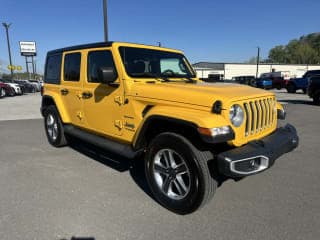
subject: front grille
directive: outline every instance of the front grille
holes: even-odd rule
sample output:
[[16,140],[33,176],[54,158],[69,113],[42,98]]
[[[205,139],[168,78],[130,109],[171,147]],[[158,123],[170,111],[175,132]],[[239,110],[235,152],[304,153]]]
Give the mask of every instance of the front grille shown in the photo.
[[261,99],[257,99],[245,102],[243,105],[245,110],[246,116],[245,136],[248,136],[256,134],[263,131],[268,128],[272,127],[276,117],[275,106],[275,99],[273,98],[265,98]]

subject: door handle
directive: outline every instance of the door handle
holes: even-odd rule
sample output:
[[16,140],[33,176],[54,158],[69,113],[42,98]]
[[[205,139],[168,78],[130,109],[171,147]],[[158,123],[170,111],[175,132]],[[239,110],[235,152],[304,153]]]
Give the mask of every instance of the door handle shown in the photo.
[[86,99],[90,98],[94,95],[90,92],[83,92],[82,95],[83,98]]
[[61,89],[60,91],[62,95],[67,95],[69,92],[69,90],[67,89]]

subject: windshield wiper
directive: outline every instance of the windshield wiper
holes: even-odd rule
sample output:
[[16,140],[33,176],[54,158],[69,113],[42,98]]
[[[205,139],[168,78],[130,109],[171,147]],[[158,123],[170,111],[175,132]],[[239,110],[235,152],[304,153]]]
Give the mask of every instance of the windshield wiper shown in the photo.
[[192,79],[191,77],[184,77],[188,80],[184,81],[187,83],[196,83],[197,81]]
[[155,80],[160,80],[162,82],[170,82],[170,81],[167,77],[151,73],[147,72],[143,72],[145,73],[133,73],[129,74],[132,76],[141,77],[151,77],[157,79]]

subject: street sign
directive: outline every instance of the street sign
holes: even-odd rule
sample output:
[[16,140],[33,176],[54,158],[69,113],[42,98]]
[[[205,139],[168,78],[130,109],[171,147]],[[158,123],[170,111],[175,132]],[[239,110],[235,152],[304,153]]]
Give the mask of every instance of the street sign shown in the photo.
[[22,56],[36,56],[36,42],[32,41],[21,41],[19,42],[20,48],[21,57]]
[[17,67],[13,65],[9,65],[6,67],[10,70],[15,70],[16,68]]

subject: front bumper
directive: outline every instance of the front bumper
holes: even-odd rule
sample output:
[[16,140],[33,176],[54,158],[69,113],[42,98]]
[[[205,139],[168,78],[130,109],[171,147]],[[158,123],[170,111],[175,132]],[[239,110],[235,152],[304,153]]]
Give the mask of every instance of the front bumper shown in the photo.
[[296,129],[292,125],[288,124],[284,127],[278,128],[274,133],[262,139],[255,141],[253,141],[242,147],[237,148],[218,154],[217,158],[219,171],[221,174],[231,177],[241,177],[250,175],[258,173],[263,171],[267,169],[272,166],[276,159],[282,155],[293,150],[298,146],[299,140]]

